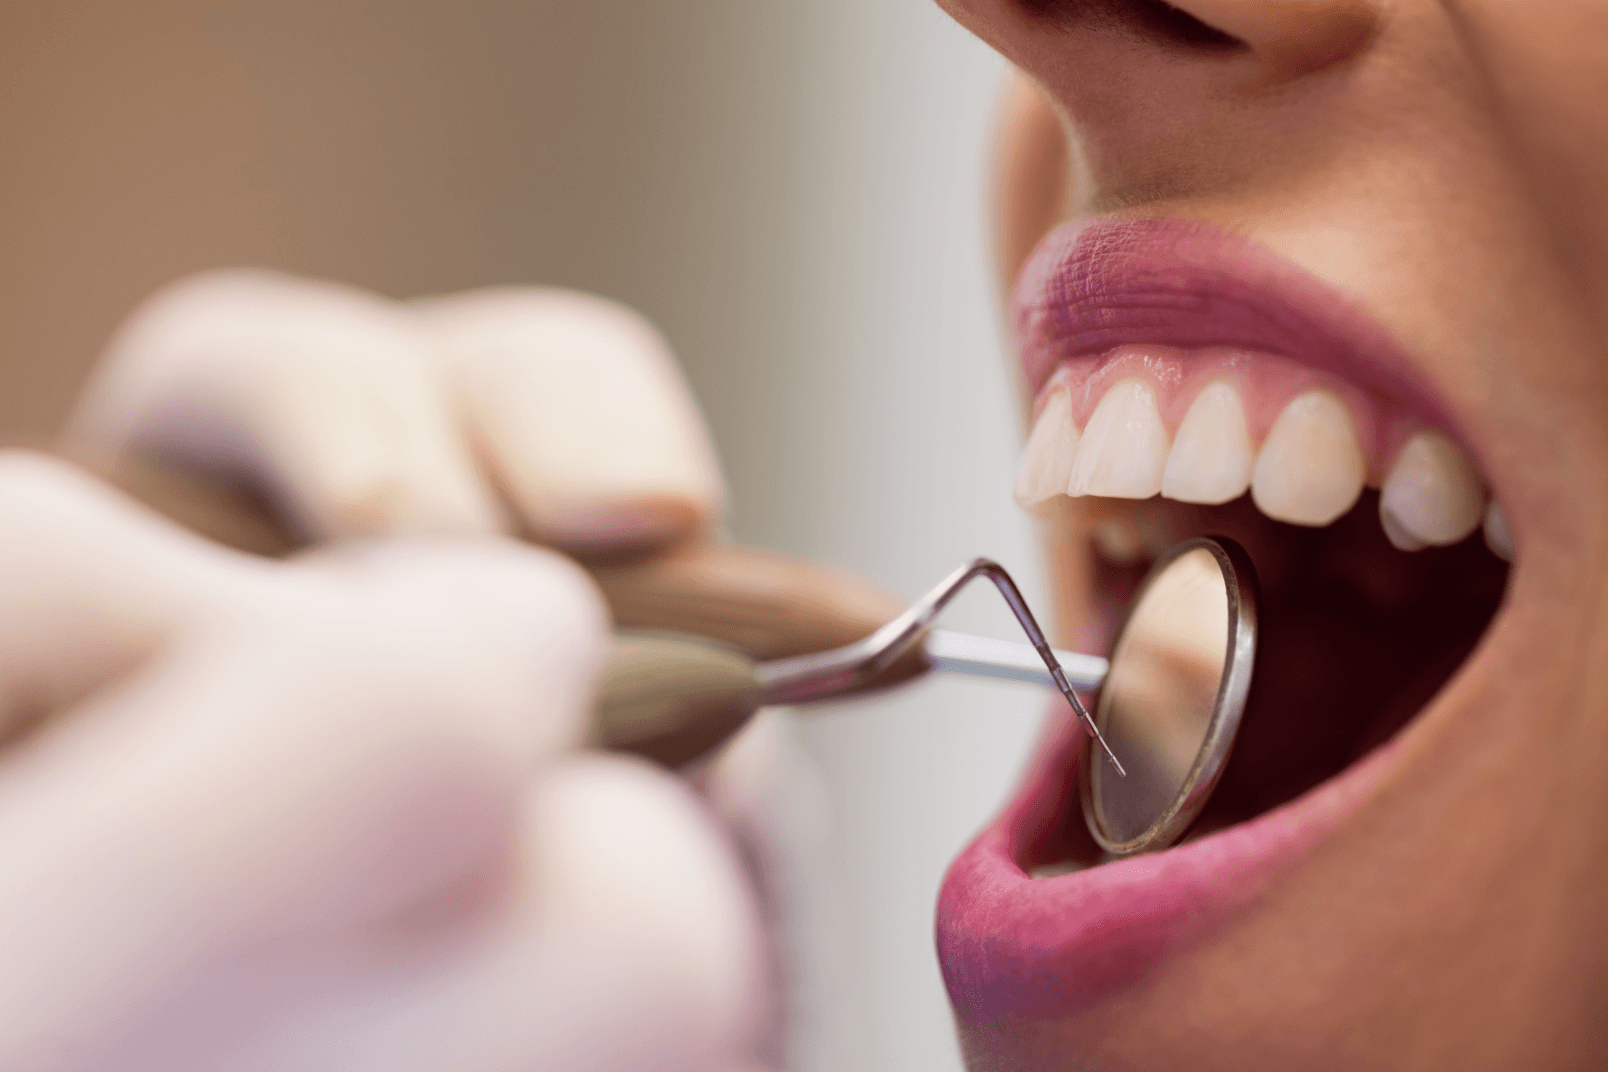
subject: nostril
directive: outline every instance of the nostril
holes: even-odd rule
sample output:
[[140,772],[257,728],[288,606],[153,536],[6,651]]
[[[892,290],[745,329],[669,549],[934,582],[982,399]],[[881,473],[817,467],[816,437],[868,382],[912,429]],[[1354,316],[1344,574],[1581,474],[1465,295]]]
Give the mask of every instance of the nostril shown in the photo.
[[1135,25],[1154,37],[1197,48],[1225,51],[1244,51],[1247,46],[1238,39],[1161,0],[1131,0],[1121,6],[1132,9],[1129,18]]
[[1016,9],[1043,26],[1068,31],[1112,32],[1197,53],[1256,57],[1256,72],[1246,85],[1269,85],[1287,81],[1343,63],[1367,50],[1383,21],[1378,0],[1108,0],[1013,0]]
[[1237,52],[1246,50],[1246,44],[1237,38],[1202,21],[1190,13],[1162,0],[1015,0],[1027,15],[1042,21],[1121,28],[1159,42],[1210,51]]

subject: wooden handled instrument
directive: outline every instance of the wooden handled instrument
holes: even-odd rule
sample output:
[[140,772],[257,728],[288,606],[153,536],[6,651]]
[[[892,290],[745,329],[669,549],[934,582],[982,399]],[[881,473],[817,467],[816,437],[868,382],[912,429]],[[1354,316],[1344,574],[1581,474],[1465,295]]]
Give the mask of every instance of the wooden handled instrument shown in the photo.
[[[758,708],[758,663],[844,647],[871,634],[903,610],[899,599],[850,574],[802,559],[704,538],[658,554],[586,564],[608,601],[618,631],[611,666],[599,688],[598,742],[676,765],[695,759],[723,741]],[[307,546],[263,497],[245,488],[148,461],[121,460],[114,465],[84,457],[69,457],[134,498],[201,535],[250,554],[285,557]],[[914,676],[925,668],[919,654],[896,665],[874,684],[879,688]]]

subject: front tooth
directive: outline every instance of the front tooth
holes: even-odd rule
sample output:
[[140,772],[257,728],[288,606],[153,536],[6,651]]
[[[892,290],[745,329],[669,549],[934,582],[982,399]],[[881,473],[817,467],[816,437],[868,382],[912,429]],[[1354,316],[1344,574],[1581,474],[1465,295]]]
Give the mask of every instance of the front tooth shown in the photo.
[[1365,478],[1365,463],[1357,443],[1349,412],[1338,398],[1326,391],[1314,390],[1295,397],[1276,419],[1255,464],[1252,485],[1253,499],[1260,510],[1269,517],[1292,523],[1313,526],[1325,526],[1346,512],[1359,497]]
[[1499,503],[1492,501],[1487,509],[1484,521],[1484,534],[1487,545],[1491,551],[1508,562],[1512,562],[1514,557],[1514,543],[1512,531],[1506,512]]
[[1439,432],[1425,431],[1413,435],[1401,450],[1383,486],[1379,505],[1382,525],[1391,542],[1403,550],[1416,550],[1425,546],[1442,546],[1460,542],[1479,526],[1487,499],[1482,481],[1462,451]]
[[1026,507],[1031,507],[1053,496],[1065,494],[1079,437],[1072,417],[1069,391],[1064,386],[1053,389],[1034,426],[1024,450],[1014,492],[1017,502]]
[[1169,446],[1168,436],[1162,424],[1152,387],[1142,380],[1125,380],[1113,386],[1104,396],[1087,423],[1074,458],[1067,487],[1068,494],[1144,499],[1160,492]]
[[1167,498],[1190,503],[1218,504],[1230,501],[1244,494],[1251,482],[1253,456],[1239,391],[1227,381],[1215,381],[1206,387],[1191,405],[1180,426],[1166,465],[1160,493]]

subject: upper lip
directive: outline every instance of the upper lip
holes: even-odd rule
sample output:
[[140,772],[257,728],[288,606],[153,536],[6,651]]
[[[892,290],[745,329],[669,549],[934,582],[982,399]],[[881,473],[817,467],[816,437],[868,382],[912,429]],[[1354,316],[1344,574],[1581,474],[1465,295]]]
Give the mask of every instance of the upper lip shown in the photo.
[[1012,300],[1017,342],[1028,384],[1036,392],[1063,359],[1101,353],[1126,344],[1156,344],[1183,348],[1232,347],[1280,355],[1393,397],[1456,437],[1459,424],[1437,392],[1429,389],[1402,348],[1358,303],[1258,242],[1204,223],[1169,219],[1099,220],[1063,227],[1043,240],[1022,269]]
[[[952,864],[937,906],[939,956],[952,999],[964,1017],[1064,1014],[1092,1004],[1257,893],[1334,828],[1392,762],[1389,746],[1286,806],[1166,853],[1137,857],[1058,877],[1033,880],[1022,867],[1035,845],[1076,807],[1077,726],[1067,721],[1055,723],[1015,800]],[[1401,347],[1352,300],[1255,241],[1197,223],[1155,219],[1085,223],[1065,228],[1047,237],[1023,269],[1015,296],[1015,318],[1027,382],[1036,392],[1062,360],[1138,343],[1188,347],[1230,346],[1282,355],[1397,398],[1455,435],[1456,425],[1444,402],[1426,385]]]

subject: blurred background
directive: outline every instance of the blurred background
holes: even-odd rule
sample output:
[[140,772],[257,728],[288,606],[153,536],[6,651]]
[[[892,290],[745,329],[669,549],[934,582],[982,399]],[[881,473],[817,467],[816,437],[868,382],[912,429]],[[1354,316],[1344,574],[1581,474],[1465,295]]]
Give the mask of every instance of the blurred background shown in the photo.
[[[734,494],[732,533],[741,540],[850,567],[912,598],[966,558],[985,553],[1010,565],[1035,604],[1045,604],[1028,521],[1009,500],[1019,426],[997,325],[986,247],[986,153],[1004,65],[925,0],[12,0],[0,18],[0,127],[7,147],[0,177],[0,423],[9,440],[52,433],[96,351],[126,309],[163,281],[205,267],[248,263],[348,281],[399,297],[498,283],[558,284],[598,291],[638,307],[659,324],[681,356],[712,424]],[[790,828],[790,946],[798,958],[788,1067],[809,1072],[942,1072],[960,1067],[932,942],[934,898],[946,864],[1004,800],[1034,735],[1044,697],[1028,688],[946,680],[836,711],[772,716],[783,759],[768,794]],[[991,592],[966,595],[946,622],[1003,637],[1015,629]]]

